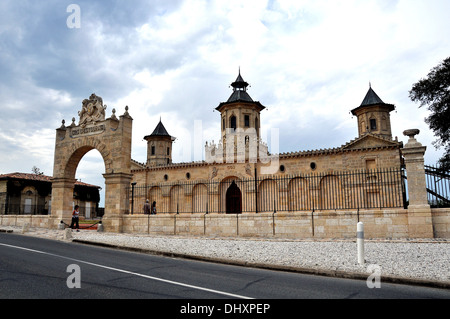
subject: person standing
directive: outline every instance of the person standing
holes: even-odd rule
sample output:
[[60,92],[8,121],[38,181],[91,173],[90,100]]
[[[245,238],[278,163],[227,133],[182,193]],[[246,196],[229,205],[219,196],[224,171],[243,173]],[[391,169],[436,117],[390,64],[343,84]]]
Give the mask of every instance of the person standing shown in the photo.
[[144,214],[150,214],[151,212],[150,203],[149,205],[149,200],[147,199],[143,209],[144,209]]
[[151,214],[156,215],[156,201],[155,201],[152,203]]
[[75,205],[74,210],[72,214],[72,219],[70,227],[71,228],[73,229],[75,225],[78,233],[79,231],[79,206],[77,205]]

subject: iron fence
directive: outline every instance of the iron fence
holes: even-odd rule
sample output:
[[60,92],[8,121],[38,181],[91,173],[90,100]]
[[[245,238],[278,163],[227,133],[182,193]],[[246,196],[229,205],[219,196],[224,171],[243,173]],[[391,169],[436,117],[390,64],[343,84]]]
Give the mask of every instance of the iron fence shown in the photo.
[[127,193],[130,205],[128,212],[132,214],[143,213],[143,207],[146,201],[156,202],[157,213],[229,213],[299,211],[310,211],[353,210],[379,208],[396,208],[405,206],[405,188],[403,172],[401,168],[390,168],[388,169],[365,170],[325,173],[317,173],[290,175],[258,176],[254,178],[230,178],[220,181],[202,180],[167,183],[160,183],[148,185],[131,185]]
[[450,171],[441,168],[437,166],[425,165],[426,182],[427,188],[428,201],[431,207],[450,207]]
[[48,215],[49,213],[48,209],[49,208],[44,205],[35,205],[15,204],[11,204],[5,205],[7,204],[3,203],[1,204],[0,205],[0,214],[11,215]]

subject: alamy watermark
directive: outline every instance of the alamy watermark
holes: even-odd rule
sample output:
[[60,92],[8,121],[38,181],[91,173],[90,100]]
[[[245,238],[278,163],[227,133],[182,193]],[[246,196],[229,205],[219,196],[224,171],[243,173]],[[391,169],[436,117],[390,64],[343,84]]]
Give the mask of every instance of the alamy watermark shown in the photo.
[[81,269],[79,265],[75,264],[72,264],[67,267],[66,272],[71,273],[68,277],[66,281],[67,287],[70,289],[77,288],[81,288]]
[[377,289],[381,288],[381,267],[378,265],[374,264],[370,264],[369,266],[368,264],[367,271],[372,274],[367,278],[366,283],[368,288],[371,289],[377,288]]
[[68,13],[72,13],[67,17],[66,24],[69,29],[74,29],[74,28],[78,29],[81,28],[81,9],[79,5],[75,4],[71,4],[67,7],[66,12]]

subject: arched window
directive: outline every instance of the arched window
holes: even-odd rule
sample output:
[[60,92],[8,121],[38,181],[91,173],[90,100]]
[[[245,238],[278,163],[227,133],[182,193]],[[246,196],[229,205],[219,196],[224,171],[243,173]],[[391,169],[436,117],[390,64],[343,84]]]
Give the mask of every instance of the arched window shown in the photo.
[[373,130],[377,130],[377,123],[376,119],[371,118],[370,121],[370,129]]
[[237,127],[236,122],[236,118],[233,114],[233,116],[231,116],[230,121],[230,127],[235,130],[236,130]]

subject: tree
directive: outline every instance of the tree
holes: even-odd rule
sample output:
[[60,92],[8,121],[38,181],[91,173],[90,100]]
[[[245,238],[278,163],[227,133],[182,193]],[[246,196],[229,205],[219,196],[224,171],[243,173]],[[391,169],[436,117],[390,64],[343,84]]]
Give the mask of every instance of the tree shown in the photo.
[[425,121],[438,139],[432,143],[437,148],[445,147],[445,152],[439,161],[442,168],[446,169],[450,169],[450,56],[431,70],[427,77],[414,84],[412,88],[409,92],[410,99],[414,102],[420,102],[420,107],[427,106],[428,110],[431,111],[431,115],[425,119]]
[[38,175],[44,175],[44,173],[40,171],[40,169],[38,167],[34,166],[32,168],[32,173]]

